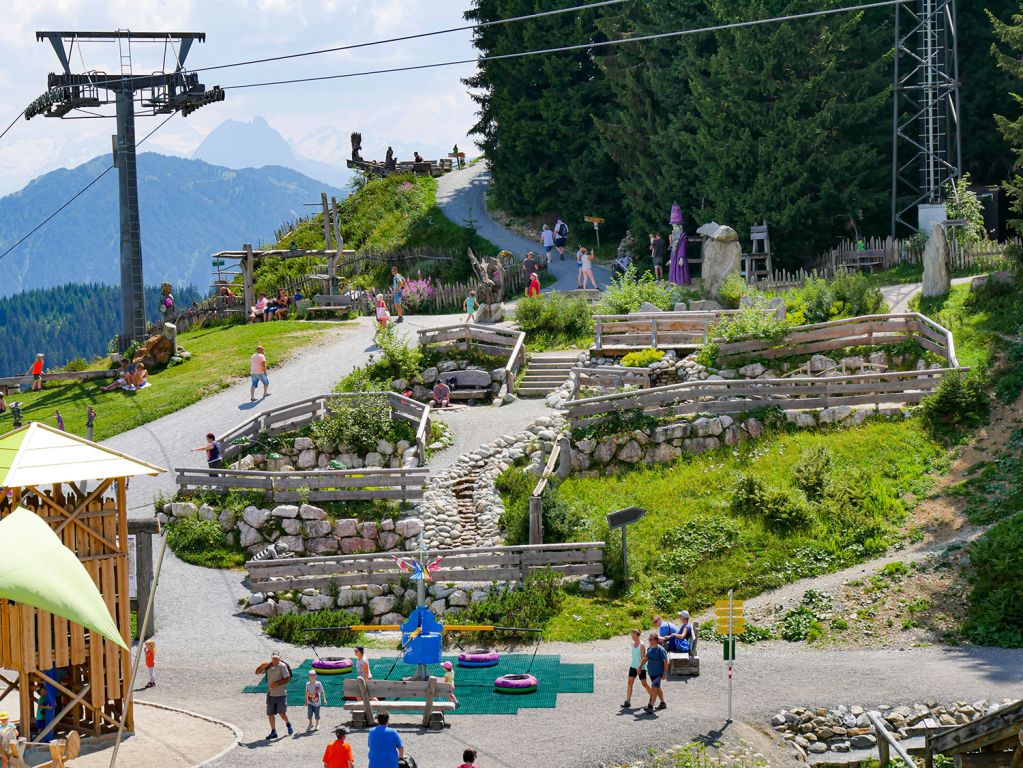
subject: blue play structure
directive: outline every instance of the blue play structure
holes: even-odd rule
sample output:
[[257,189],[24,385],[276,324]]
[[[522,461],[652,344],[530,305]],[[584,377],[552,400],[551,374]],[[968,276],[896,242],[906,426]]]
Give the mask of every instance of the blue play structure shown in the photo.
[[403,654],[403,663],[415,665],[436,665],[441,663],[443,626],[429,609],[424,607],[417,607],[410,615],[406,622],[401,625]]

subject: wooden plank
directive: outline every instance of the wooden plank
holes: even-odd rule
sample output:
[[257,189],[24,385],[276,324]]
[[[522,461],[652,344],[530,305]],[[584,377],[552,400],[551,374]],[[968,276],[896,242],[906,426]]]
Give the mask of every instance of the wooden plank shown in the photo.
[[962,752],[977,750],[1006,738],[1014,732],[1018,733],[1023,722],[1023,698],[1005,707],[966,724],[929,738],[928,743],[932,751],[943,754],[956,754]]
[[[428,680],[395,680],[371,679],[367,682],[362,678],[348,678],[344,680],[343,689],[344,695],[348,696],[359,695],[363,686],[367,687],[369,696],[406,699],[413,698],[423,699],[427,696],[430,680],[434,682],[435,695],[446,696],[454,689],[451,684],[432,678]],[[375,707],[379,702],[374,702]]]

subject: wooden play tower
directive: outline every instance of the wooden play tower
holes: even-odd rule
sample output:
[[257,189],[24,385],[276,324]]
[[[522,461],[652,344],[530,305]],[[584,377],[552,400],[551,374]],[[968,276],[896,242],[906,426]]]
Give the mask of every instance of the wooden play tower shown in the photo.
[[[63,544],[77,555],[99,590],[125,642],[131,644],[126,486],[131,476],[159,474],[163,469],[35,422],[0,437],[0,520],[20,506],[36,514],[51,527]],[[130,653],[82,626],[39,609],[0,599],[0,710],[6,696],[16,693],[19,699],[19,732],[32,741],[73,730],[90,737],[115,732],[129,700]],[[32,719],[39,697],[48,697],[53,709],[41,728]],[[131,711],[127,712],[126,729],[133,729]],[[13,679],[1,670],[15,672]]]

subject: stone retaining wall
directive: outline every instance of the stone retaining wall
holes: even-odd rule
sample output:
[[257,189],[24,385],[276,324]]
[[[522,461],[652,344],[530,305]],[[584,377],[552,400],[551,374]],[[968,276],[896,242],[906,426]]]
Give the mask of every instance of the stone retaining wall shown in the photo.
[[408,441],[401,440],[394,443],[384,440],[378,440],[375,450],[360,455],[346,445],[336,445],[323,441],[317,441],[310,437],[299,437],[283,441],[284,445],[276,450],[281,458],[270,459],[261,454],[253,453],[244,456],[229,466],[234,469],[274,471],[285,471],[323,469],[329,468],[332,462],[340,463],[344,469],[354,469],[366,467],[398,468],[403,467],[416,467],[418,463],[416,446]]

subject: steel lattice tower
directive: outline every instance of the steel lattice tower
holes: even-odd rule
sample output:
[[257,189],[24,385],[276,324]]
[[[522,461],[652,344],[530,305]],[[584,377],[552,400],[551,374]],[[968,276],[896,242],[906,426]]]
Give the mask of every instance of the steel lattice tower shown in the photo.
[[961,176],[961,150],[956,8],[954,0],[918,0],[915,9],[909,2],[895,5],[895,26],[892,153],[892,207],[891,226],[893,237],[899,224],[918,230],[916,211],[921,204],[937,204],[942,202],[945,184]]

